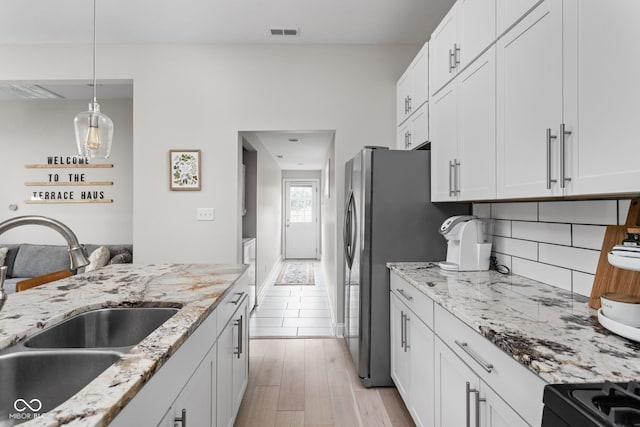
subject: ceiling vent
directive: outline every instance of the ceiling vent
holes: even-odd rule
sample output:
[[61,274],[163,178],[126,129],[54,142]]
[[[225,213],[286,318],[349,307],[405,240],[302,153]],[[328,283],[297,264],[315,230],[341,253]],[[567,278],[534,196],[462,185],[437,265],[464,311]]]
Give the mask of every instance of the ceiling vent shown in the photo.
[[298,36],[301,34],[300,33],[299,29],[291,28],[271,28],[270,32],[272,36]]
[[48,89],[36,84],[10,84],[10,85],[2,88],[3,91],[21,99],[64,99],[64,97]]

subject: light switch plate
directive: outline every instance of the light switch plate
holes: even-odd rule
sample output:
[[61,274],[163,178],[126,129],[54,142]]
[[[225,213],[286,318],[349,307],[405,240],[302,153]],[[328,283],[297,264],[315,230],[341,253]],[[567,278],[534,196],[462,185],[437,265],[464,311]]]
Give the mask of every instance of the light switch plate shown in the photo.
[[197,220],[200,221],[214,221],[215,219],[215,212],[213,208],[197,208]]

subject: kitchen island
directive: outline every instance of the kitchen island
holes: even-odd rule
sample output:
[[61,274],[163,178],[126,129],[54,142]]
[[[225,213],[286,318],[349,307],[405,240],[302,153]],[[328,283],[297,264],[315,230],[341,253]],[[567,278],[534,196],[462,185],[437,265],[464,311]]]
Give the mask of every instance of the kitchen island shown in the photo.
[[[517,275],[503,275],[494,271],[472,272],[453,272],[441,270],[435,263],[388,263],[391,274],[391,319],[392,375],[413,417],[427,424],[432,424],[435,412],[435,425],[459,425],[464,422],[465,412],[457,409],[466,407],[466,416],[480,418],[477,425],[494,425],[483,417],[497,417],[507,421],[507,425],[539,425],[542,414],[542,392],[546,383],[580,383],[610,381],[623,382],[640,379],[640,344],[615,335],[601,326],[597,319],[597,311],[588,307],[588,298]],[[469,396],[476,396],[476,401],[469,403]],[[421,410],[431,404],[431,410]]]
[[[28,426],[103,426],[109,424],[160,370],[204,323],[213,321],[212,333],[206,336],[207,343],[203,344],[209,349],[225,325],[219,322],[216,329],[215,317],[222,311],[229,317],[233,313],[224,307],[217,309],[221,301],[231,300],[237,305],[243,296],[243,289],[248,284],[245,265],[199,265],[177,264],[139,265],[121,264],[78,275],[10,296],[0,314],[0,350],[22,341],[48,327],[82,312],[109,307],[175,307],[181,310],[128,352],[74,396],[54,409],[29,422]],[[179,393],[179,389],[168,391],[164,394]],[[155,407],[155,411],[162,411],[163,407]],[[237,293],[240,297],[228,298]]]

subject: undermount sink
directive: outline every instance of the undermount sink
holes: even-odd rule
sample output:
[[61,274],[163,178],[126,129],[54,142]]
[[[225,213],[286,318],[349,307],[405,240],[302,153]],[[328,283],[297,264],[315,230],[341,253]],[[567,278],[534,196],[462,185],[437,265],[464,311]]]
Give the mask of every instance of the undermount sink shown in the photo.
[[178,312],[178,308],[154,307],[138,307],[134,308],[110,308],[91,311],[77,315],[46,329],[24,342],[24,346],[28,348],[115,348],[130,347],[136,345],[157,328],[171,317]]
[[0,356],[0,426],[9,426],[30,420],[58,406],[83,388],[96,377],[119,359],[122,354],[115,352],[84,350],[66,350],[62,351],[30,351],[11,353]]

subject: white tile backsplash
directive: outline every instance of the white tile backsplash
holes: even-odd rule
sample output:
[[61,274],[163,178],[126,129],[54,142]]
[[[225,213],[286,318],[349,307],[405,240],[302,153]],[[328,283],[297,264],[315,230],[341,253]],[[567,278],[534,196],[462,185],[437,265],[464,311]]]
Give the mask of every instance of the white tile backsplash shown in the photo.
[[[586,296],[590,296],[597,267],[606,226],[625,222],[630,201],[626,199],[614,200],[560,201],[549,201],[490,203],[490,214],[494,221],[493,254],[499,263],[510,267],[513,273],[527,277]],[[473,211],[486,213],[486,203],[480,203]]]
[[576,271],[573,271],[573,292],[585,296],[590,297],[593,284],[595,276],[591,274],[584,273]]
[[512,221],[502,220],[494,220],[493,222],[494,226],[494,230],[493,234],[496,236],[508,237],[512,237],[511,232],[511,225]]
[[626,219],[628,212],[631,200],[630,199],[626,199],[624,200],[618,200],[618,225],[623,225],[626,223]]
[[591,201],[573,201],[539,202],[540,222],[552,222],[582,224],[608,224],[615,225],[618,219],[617,210],[617,200],[595,200]]
[[566,245],[571,245],[571,225],[569,224],[546,223],[534,222],[513,221],[512,226],[512,237],[514,238]]
[[570,291],[571,291],[571,270],[566,269],[554,266],[514,257],[512,261],[512,273],[530,278],[554,286]]
[[593,274],[595,274],[600,252],[594,250],[578,248],[542,243],[539,244],[539,261],[545,263]]
[[538,254],[538,243],[536,242],[516,239],[495,236],[493,240],[493,251],[519,257],[533,260],[537,260]]
[[580,225],[576,224],[572,226],[572,241],[574,247],[578,247],[599,250],[601,249],[604,236],[606,230],[606,226],[600,226]]
[[490,218],[491,216],[491,204],[487,203],[477,203],[473,205],[472,213],[478,217],[481,218]]
[[523,221],[538,221],[538,202],[520,202],[518,203],[500,203],[491,205],[491,214],[492,218],[497,219],[524,220]]

